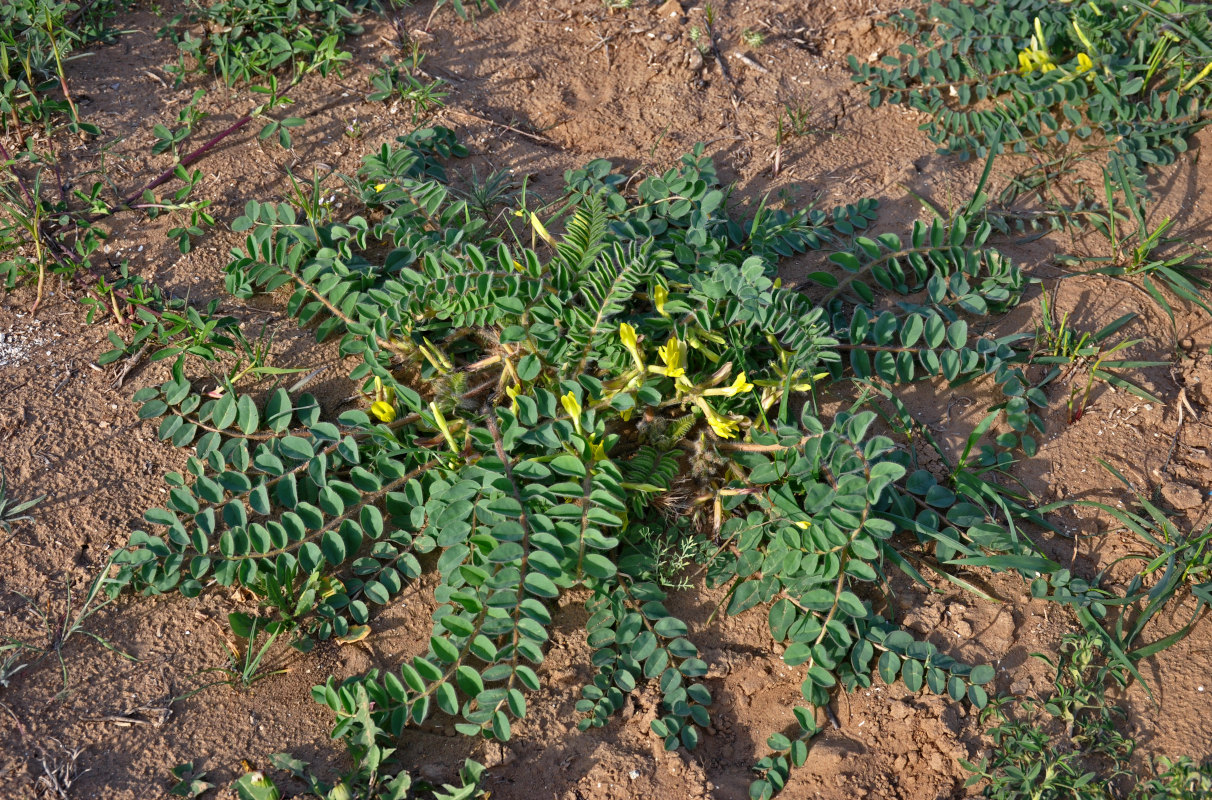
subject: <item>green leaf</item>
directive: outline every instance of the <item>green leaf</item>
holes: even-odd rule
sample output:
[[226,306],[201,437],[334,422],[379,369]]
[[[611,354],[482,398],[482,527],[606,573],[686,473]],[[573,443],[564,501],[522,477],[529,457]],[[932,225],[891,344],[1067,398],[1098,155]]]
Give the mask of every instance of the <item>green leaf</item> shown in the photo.
[[882,679],[885,683],[890,685],[894,683],[900,671],[901,665],[900,659],[897,654],[890,651],[885,651],[881,656],[878,663],[878,671]]
[[586,468],[579,458],[566,454],[555,457],[549,464],[550,468],[557,474],[579,478],[584,478],[587,473]]
[[337,531],[329,530],[324,533],[322,537],[320,546],[325,558],[334,566],[338,566],[342,564],[346,557],[346,550],[344,541]]
[[980,665],[973,668],[969,676],[969,682],[975,684],[987,684],[995,678],[995,672],[993,667],[989,665]]

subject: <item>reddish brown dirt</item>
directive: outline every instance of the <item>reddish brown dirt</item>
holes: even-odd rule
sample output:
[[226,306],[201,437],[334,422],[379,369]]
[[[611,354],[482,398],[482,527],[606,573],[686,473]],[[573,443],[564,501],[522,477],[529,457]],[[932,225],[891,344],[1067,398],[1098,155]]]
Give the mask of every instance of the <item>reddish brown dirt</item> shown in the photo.
[[[425,67],[451,84],[449,107],[431,120],[457,129],[473,156],[453,167],[456,180],[508,168],[549,200],[558,192],[562,171],[601,156],[638,175],[666,167],[696,142],[705,142],[742,209],[763,197],[828,206],[870,195],[882,201],[881,229],[904,231],[921,210],[908,188],[946,209],[968,198],[976,168],[935,154],[915,115],[895,107],[871,111],[843,65],[848,52],[865,59],[897,43],[873,23],[898,6],[886,0],[811,4],[762,0],[716,3],[716,27],[728,75],[711,58],[701,65],[687,37],[706,12],[675,1],[609,12],[599,0],[515,3],[468,26],[442,11],[436,18]],[[331,716],[308,698],[312,683],[393,666],[422,647],[430,628],[431,586],[422,585],[378,617],[375,636],[355,645],[272,653],[271,667],[290,670],[243,693],[221,686],[173,703],[227,656],[225,615],[249,600],[212,592],[198,599],[124,597],[89,620],[86,628],[139,660],[131,663],[79,634],[63,649],[67,686],[54,658],[35,663],[0,690],[0,796],[39,798],[39,777],[75,759],[76,779],[67,797],[130,800],[163,796],[172,766],[191,759],[220,784],[282,750],[336,771],[342,755],[327,739]],[[167,377],[163,365],[141,365],[119,389],[111,372],[94,367],[110,327],[88,325],[70,287],[55,289],[36,320],[27,313],[33,293],[23,288],[0,302],[0,456],[16,499],[47,494],[32,523],[19,523],[0,557],[0,636],[45,642],[34,607],[59,616],[133,529],[145,508],[160,503],[163,471],[179,468],[184,454],[155,438],[153,424],[136,421],[130,393]],[[508,746],[469,742],[436,724],[406,735],[399,747],[424,778],[448,779],[466,755],[485,761],[493,800],[605,800],[609,798],[742,798],[769,733],[787,728],[802,676],[782,663],[760,610],[706,624],[718,594],[688,591],[677,600],[711,666],[714,724],[700,751],[666,753],[648,730],[655,698],[643,692],[604,728],[577,734],[574,704],[590,672],[582,607],[571,597],[561,604],[540,691]],[[1128,503],[1131,496],[1096,461],[1104,458],[1193,527],[1207,524],[1212,440],[1212,333],[1206,313],[1179,308],[1176,329],[1140,289],[1103,277],[1066,278],[1051,256],[1100,244],[1054,236],[1006,248],[1085,331],[1135,311],[1133,357],[1165,360],[1173,365],[1134,373],[1164,403],[1149,403],[1099,383],[1084,419],[1066,424],[1067,385],[1054,389],[1045,444],[1016,474],[1043,500],[1082,498]],[[350,43],[356,57],[343,78],[309,80],[293,93],[306,124],[290,153],[238,135],[200,162],[220,225],[184,258],[164,235],[168,223],[118,220],[107,252],[178,295],[220,297],[225,253],[241,239],[227,229],[247,199],[288,200],[286,173],[356,169],[358,157],[410,129],[407,111],[364,102],[368,75],[392,49],[390,25],[375,23]],[[933,798],[965,796],[963,759],[985,747],[973,715],[958,704],[877,682],[877,688],[836,699],[840,728],[825,731],[783,795],[788,798]],[[177,91],[166,88],[157,67],[173,59],[172,48],[154,37],[160,21],[144,8],[118,20],[119,42],[71,65],[70,79],[84,112],[106,135],[61,154],[72,169],[104,169],[123,195],[146,182],[169,163],[148,155],[154,122],[170,123],[197,84],[208,87],[206,131],[219,131],[254,104],[248,93],[200,80]],[[1031,600],[1021,580],[976,573],[1005,603],[987,603],[942,581],[933,589],[896,583],[895,604],[906,626],[961,658],[995,664],[999,692],[1043,690],[1049,675],[1031,653],[1051,653],[1076,623],[1062,607]],[[1185,641],[1141,665],[1160,705],[1154,707],[1137,686],[1122,698],[1144,753],[1206,755],[1212,747],[1212,624],[1204,619]],[[1090,508],[1060,514],[1061,534],[1040,537],[1049,554],[1085,576],[1140,547]],[[1206,132],[1179,165],[1158,176],[1156,216],[1178,218],[1177,234],[1197,245],[1212,246],[1208,209],[1199,192],[1212,178],[1212,166],[1195,158],[1212,140]],[[978,383],[964,391],[924,384],[907,391],[905,400],[954,452],[992,401]],[[272,303],[249,307],[226,300],[230,312],[281,327],[275,352],[289,363],[316,366],[334,361],[334,349],[312,345]],[[809,108],[814,131],[784,144],[778,177],[772,176],[776,115],[786,103]],[[335,368],[311,386],[329,409],[351,392]],[[1034,297],[997,326],[1001,332],[1033,329],[1039,306]],[[428,7],[397,12],[405,31],[424,26]],[[812,256],[786,262],[785,277],[793,281],[816,262]],[[743,29],[764,30],[767,42],[756,50],[741,43]],[[1182,609],[1158,623],[1158,637],[1185,624]],[[1180,390],[1199,414],[1178,419]],[[342,133],[357,120],[360,139]]]

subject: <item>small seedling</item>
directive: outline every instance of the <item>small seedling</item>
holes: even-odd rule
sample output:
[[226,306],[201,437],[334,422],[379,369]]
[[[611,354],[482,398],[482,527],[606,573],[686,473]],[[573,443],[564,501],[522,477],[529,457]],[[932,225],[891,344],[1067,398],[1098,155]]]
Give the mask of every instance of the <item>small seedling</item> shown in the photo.
[[169,791],[170,795],[175,797],[198,798],[215,787],[205,779],[207,772],[195,769],[193,761],[177,765],[172,770],[173,776],[179,780]]
[[198,123],[206,118],[207,114],[197,108],[198,103],[206,95],[206,90],[200,88],[195,91],[190,101],[178,114],[177,120],[179,127],[173,131],[162,124],[156,124],[153,128],[153,134],[157,140],[152,149],[152,154],[160,154],[171,151],[173,155],[179,159],[181,147],[193,133]]
[[422,77],[418,77],[424,56],[415,42],[407,63],[399,63],[388,57],[384,59],[384,66],[370,78],[372,90],[366,97],[371,101],[396,101],[406,103],[411,110],[411,121],[415,126],[421,117],[443,106],[449,92],[444,90],[445,82],[440,79],[426,80]]
[[706,56],[709,50],[708,43],[704,41],[703,32],[698,26],[693,26],[688,29],[687,35],[690,41],[700,53],[702,55]]
[[13,525],[18,522],[31,520],[32,516],[27,513],[39,503],[45,499],[46,495],[42,495],[30,500],[15,504],[7,495],[8,486],[4,469],[0,463],[0,529],[11,534]]
[[1114,334],[1137,318],[1135,314],[1124,315],[1093,333],[1086,332],[1078,333],[1071,327],[1067,311],[1057,320],[1052,302],[1045,290],[1041,300],[1043,319],[1036,332],[1035,345],[1030,359],[1031,363],[1050,366],[1052,370],[1037,384],[1041,386],[1055,379],[1072,380],[1074,373],[1081,368],[1088,369],[1084,386],[1076,382],[1072,383],[1067,402],[1070,424],[1081,419],[1089,403],[1095,382],[1101,381],[1148,401],[1161,404],[1161,400],[1124,376],[1119,371],[1164,366],[1166,362],[1112,359],[1115,354],[1140,343],[1140,339],[1121,341],[1111,345],[1108,341]]
[[752,49],[759,49],[765,44],[765,34],[758,30],[754,29],[745,29],[741,35],[742,40],[746,46]]
[[[222,685],[245,691],[250,689],[258,682],[267,678],[287,673],[290,669],[262,670],[262,662],[280,635],[286,630],[282,623],[267,622],[259,617],[241,613],[231,613],[228,618],[233,634],[246,643],[241,647],[226,642],[230,651],[228,664],[202,670],[194,676],[216,673],[225,677],[207,683],[175,699],[180,700],[188,699],[211,687]],[[263,631],[266,635],[265,640],[258,648],[257,641]]]
[[45,610],[30,597],[17,593],[40,620],[46,637],[46,642],[41,644],[9,638],[0,649],[9,651],[6,661],[10,676],[21,667],[13,668],[16,653],[27,653],[32,659],[31,663],[53,655],[59,664],[63,685],[61,695],[67,693],[69,686],[69,677],[67,664],[63,651],[68,641],[77,634],[93,639],[107,650],[129,661],[136,662],[136,658],[99,635],[84,629],[89,618],[113,602],[115,597],[109,572],[115,561],[111,558],[90,584],[80,608],[75,607],[70,579],[65,584],[65,599],[63,611],[57,615],[52,611],[49,600]]
[[513,203],[518,193],[519,185],[510,171],[492,171],[482,180],[473,166],[471,172],[470,185],[463,193],[473,210],[486,219],[491,219],[498,214],[498,210]]

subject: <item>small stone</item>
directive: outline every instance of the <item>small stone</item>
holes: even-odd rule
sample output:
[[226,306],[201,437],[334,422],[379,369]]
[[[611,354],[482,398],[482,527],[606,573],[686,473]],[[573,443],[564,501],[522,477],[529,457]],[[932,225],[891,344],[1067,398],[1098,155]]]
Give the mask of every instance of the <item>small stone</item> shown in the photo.
[[1175,510],[1186,510],[1198,507],[1203,504],[1203,495],[1199,490],[1186,484],[1174,482],[1165,484],[1160,491],[1163,497]]
[[678,0],[668,0],[657,9],[657,16],[662,19],[667,19],[671,17],[680,17],[683,13],[683,8]]

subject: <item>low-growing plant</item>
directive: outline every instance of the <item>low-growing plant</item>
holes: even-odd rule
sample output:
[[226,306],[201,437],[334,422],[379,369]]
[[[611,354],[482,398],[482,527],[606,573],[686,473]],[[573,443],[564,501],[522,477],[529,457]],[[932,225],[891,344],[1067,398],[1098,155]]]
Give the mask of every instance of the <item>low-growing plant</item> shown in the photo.
[[206,95],[206,90],[200,88],[195,90],[189,102],[178,112],[177,122],[180,127],[173,130],[162,124],[158,124],[153,127],[153,134],[157,140],[152,149],[152,154],[158,154],[170,152],[179,159],[181,147],[192,135],[197,125],[206,118],[207,114],[198,108],[198,104]]
[[[282,3],[265,0],[221,0],[213,3],[192,2],[186,11],[176,15],[161,29],[160,36],[174,42],[180,52],[178,62],[165,68],[180,84],[189,74],[211,70],[229,86],[262,81],[280,69],[288,68],[295,81],[307,72],[338,73],[352,56],[336,47],[348,36],[363,30],[356,20],[359,13],[379,6],[374,0],[303,0],[299,2]],[[204,35],[195,35],[199,28],[205,31]]]
[[[289,669],[262,670],[262,662],[285,628],[281,621],[265,622],[260,617],[241,613],[228,614],[230,627],[234,635],[245,642],[242,646],[227,644],[230,650],[228,663],[223,666],[204,669],[192,677],[215,673],[222,677],[208,682],[175,700],[188,699],[212,687],[223,685],[247,691],[256,683],[267,678],[286,673]],[[265,640],[258,645],[261,632],[265,632]]]
[[[111,559],[91,582],[80,606],[76,607],[70,580],[65,583],[65,596],[62,611],[56,614],[48,603],[45,610],[33,599],[16,592],[39,620],[43,629],[44,641],[38,642],[7,638],[0,646],[0,652],[6,653],[4,672],[10,677],[22,668],[53,655],[60,668],[64,694],[69,690],[69,673],[63,650],[69,640],[78,634],[96,641],[107,650],[129,661],[138,661],[135,657],[125,652],[100,635],[85,629],[85,625],[91,617],[114,601],[113,582],[109,575],[110,570],[115,562]],[[19,656],[24,662],[20,667],[16,664]]]
[[[44,171],[41,165],[34,164],[32,178],[27,182],[16,171],[18,164],[27,160],[11,159],[0,143],[0,153],[5,159],[2,166],[7,172],[0,175],[0,257],[7,257],[0,264],[0,276],[4,287],[10,289],[27,277],[36,280],[36,296],[30,312],[35,315],[44,298],[47,273],[51,271],[68,278],[73,276],[78,266],[66,244],[69,234],[61,229],[53,231],[51,220],[57,219],[54,213],[64,205],[50,200],[44,190]],[[82,247],[90,251],[98,245],[101,238],[89,229],[90,236],[81,242]]]
[[1157,758],[1153,765],[1155,774],[1139,785],[1138,793],[1143,800],[1197,800],[1212,794],[1212,762],[1198,763],[1186,755],[1172,759],[1162,756]]
[[495,12],[499,10],[496,0],[476,0],[472,3],[464,2],[464,0],[434,0],[433,6],[425,26],[427,31],[438,11],[444,6],[449,5],[460,19],[467,20],[472,16],[469,10],[469,5],[478,13],[483,13],[487,10]]
[[468,202],[473,212],[481,218],[494,221],[503,208],[514,202],[518,197],[519,185],[510,171],[492,171],[482,180],[473,166],[467,188],[463,192],[463,196]]
[[745,29],[741,35],[742,42],[748,47],[754,49],[758,49],[765,44],[765,36],[761,31],[754,29]]
[[[375,744],[351,743],[349,747],[354,763],[353,768],[339,777],[337,783],[332,785],[318,779],[308,768],[308,764],[287,754],[274,754],[270,759],[274,767],[288,773],[307,786],[308,795],[325,800],[471,800],[478,798],[488,798],[491,794],[479,789],[484,767],[468,758],[459,773],[457,783],[438,786],[415,778],[392,758],[396,750]],[[232,784],[239,800],[277,800],[282,796],[273,780],[259,771],[251,771]]]
[[[1181,1],[1160,6],[1137,0],[1122,2],[1056,3],[1044,0],[1009,3],[976,3],[953,0],[920,9],[906,9],[892,16],[888,23],[912,39],[873,65],[849,56],[855,82],[867,84],[872,107],[884,102],[905,103],[929,116],[925,131],[948,152],[984,156],[988,149],[1038,153],[1046,161],[1071,148],[1101,153],[1126,185],[1142,191],[1149,166],[1172,163],[1188,147],[1185,139],[1209,121],[1202,110],[1211,91],[1212,33],[1207,4]],[[995,145],[993,135],[1005,131]]]
[[32,516],[28,512],[45,499],[45,494],[32,499],[20,502],[14,502],[7,494],[8,488],[7,477],[2,464],[0,464],[0,528],[6,533],[11,534],[14,525],[19,522],[31,520]]
[[1194,800],[1212,791],[1212,763],[1201,766],[1185,755],[1173,761],[1161,757],[1154,765],[1154,775],[1142,781],[1134,774],[1131,761],[1137,742],[1125,733],[1126,713],[1106,696],[1108,685],[1125,686],[1129,672],[1115,663],[1105,664],[1105,642],[1099,635],[1088,633],[1066,635],[1055,661],[1040,654],[1032,654],[1055,669],[1050,691],[1035,697],[1006,696],[995,699],[980,713],[981,724],[995,723],[985,730],[992,743],[991,754],[978,764],[960,761],[973,775],[966,781],[966,787],[985,781],[982,796],[999,800],[1026,800],[1030,798],[1071,798],[1075,800],[1103,800],[1111,796],[1128,800]]
[[983,796],[1000,800],[1017,800],[1021,798],[1067,797],[1076,800],[1101,800],[1114,791],[1117,781],[1131,775],[1129,761],[1135,743],[1122,733],[1124,710],[1111,705],[1105,696],[1107,679],[1126,683],[1126,672],[1098,664],[1102,640],[1088,635],[1070,635],[1063,641],[1056,662],[1041,654],[1033,654],[1055,668],[1051,692],[1038,698],[1001,697],[991,703],[980,713],[981,724],[996,723],[985,732],[993,740],[992,755],[979,763],[961,762],[973,774],[966,782],[967,787],[986,780]]
[[443,106],[449,92],[442,90],[446,83],[439,78],[430,80],[417,75],[424,56],[415,44],[406,64],[398,62],[389,56],[384,58],[384,66],[370,77],[372,90],[367,96],[367,100],[374,102],[404,102],[411,110],[412,125],[416,125],[420,118]]
[[[1183,530],[1117,469],[1100,460],[1100,464],[1135,494],[1141,510],[1135,511],[1087,500],[1078,501],[1108,514],[1138,538],[1151,552],[1130,554],[1103,569],[1092,583],[1100,585],[1119,563],[1140,564],[1124,587],[1122,597],[1114,603],[1121,608],[1112,625],[1095,628],[1095,619],[1088,609],[1078,607],[1078,618],[1089,631],[1097,630],[1105,640],[1111,657],[1145,686],[1146,692],[1152,693],[1134,665],[1138,661],[1172,646],[1190,633],[1196,621],[1212,603],[1212,523],[1192,532]],[[1177,606],[1194,599],[1193,613],[1185,626],[1165,636],[1142,643],[1148,624],[1168,606]]]
[[44,130],[50,130],[59,116],[68,116],[67,128],[70,132],[97,135],[100,131],[96,126],[82,120],[72,96],[64,69],[64,62],[75,57],[72,53],[93,42],[112,36],[105,23],[114,15],[115,4],[109,0],[92,0],[88,2],[72,2],[61,0],[12,0],[0,5],[0,130],[20,140],[26,125],[36,124]]
[[[1124,340],[1112,344],[1108,341],[1117,332],[1136,319],[1136,314],[1123,315],[1097,331],[1077,333],[1070,325],[1067,311],[1058,320],[1054,318],[1055,311],[1045,291],[1041,298],[1042,321],[1037,329],[1031,363],[1051,367],[1039,385],[1048,383],[1055,379],[1070,383],[1067,405],[1070,424],[1080,420],[1089,404],[1095,381],[1100,381],[1129,392],[1147,401],[1162,404],[1161,400],[1123,375],[1120,371],[1165,366],[1166,362],[1111,358],[1115,354],[1139,344],[1142,339]],[[1084,386],[1077,378],[1079,368],[1086,371]]]
[[[967,319],[1017,304],[1024,283],[1017,267],[985,244],[991,228],[967,215],[915,224],[909,238],[861,235],[877,215],[874,200],[822,211],[760,208],[750,221],[734,218],[702,147],[629,193],[606,160],[567,173],[560,238],[521,201],[538,249],[511,242],[447,186],[443,160],[466,154],[450,131],[421,130],[365,157],[352,187],[369,212],[315,225],[284,204],[249,202],[235,225],[247,238],[227,270],[227,289],[239,298],[288,287],[288,312],[361,362],[349,375],[360,384],[370,407],[328,417],[313,398],[278,387],[264,403],[238,391],[210,392],[190,343],[175,344],[173,379],[137,392],[143,418],[164,417],[159,435],[195,449],[183,474],[171,473],[168,506],[147,512],[152,531],[136,531],[121,556],[118,581],[146,593],[200,593],[210,585],[243,586],[301,647],[317,639],[355,640],[367,636],[375,614],[421,575],[421,556],[433,552],[440,583],[430,647],[395,670],[316,686],[315,697],[336,713],[335,738],[382,742],[439,711],[455,716],[459,732],[505,740],[536,687],[554,599],[573,587],[585,588],[595,677],[581,691],[582,728],[604,724],[643,682],[660,686],[660,710],[652,728],[668,749],[696,746],[713,704],[691,628],[665,606],[668,566],[640,530],[674,523],[713,544],[703,556],[707,584],[725,589],[724,614],[763,607],[786,664],[806,676],[795,736],[773,735],[752,793],[769,798],[804,759],[815,715],[836,689],[869,686],[875,674],[984,706],[993,668],[962,664],[896,627],[880,609],[888,567],[922,578],[903,553],[937,551],[940,563],[1034,572],[1054,568],[1018,530],[1016,520],[1038,518],[989,480],[969,453],[943,478],[914,467],[914,455],[875,431],[870,391],[846,410],[824,415],[812,400],[815,385],[852,376],[881,388],[936,375],[953,384],[986,377],[1006,395],[968,449],[999,419],[1025,447],[1045,398],[1026,381],[1017,338],[972,337]],[[778,285],[772,274],[780,257],[819,250],[821,299]],[[877,309],[876,291],[900,298]]]
[[169,795],[174,797],[197,798],[214,788],[214,784],[205,780],[207,772],[195,769],[194,761],[178,764],[172,770],[172,774],[179,781],[169,789]]
[[780,108],[776,119],[775,148],[771,157],[773,161],[772,174],[777,177],[780,171],[783,158],[783,146],[788,139],[803,137],[809,134],[823,132],[811,123],[810,118],[812,111],[811,107],[801,104],[793,104],[789,103]]

